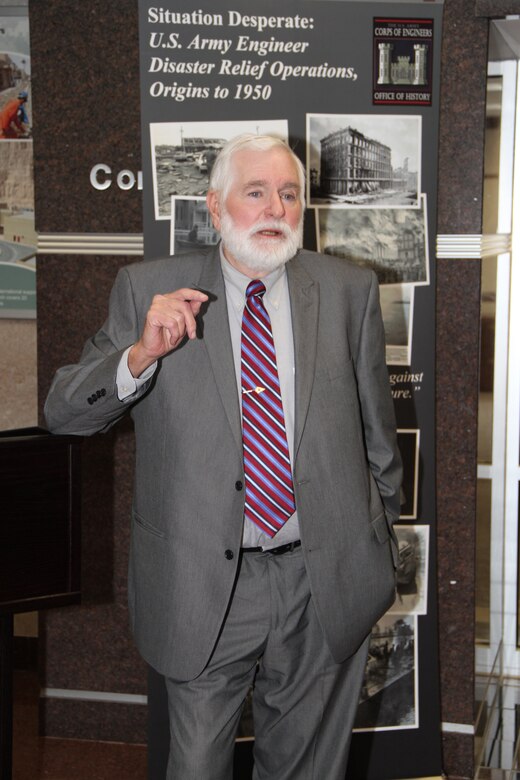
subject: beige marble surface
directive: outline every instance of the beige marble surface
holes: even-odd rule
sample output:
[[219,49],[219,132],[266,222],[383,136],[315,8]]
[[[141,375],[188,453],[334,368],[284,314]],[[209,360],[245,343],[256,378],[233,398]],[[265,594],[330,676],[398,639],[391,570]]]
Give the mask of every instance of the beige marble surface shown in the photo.
[[37,408],[36,321],[20,319],[0,319],[0,396],[2,400],[0,407],[0,430],[9,430],[17,428],[33,426],[37,424]]

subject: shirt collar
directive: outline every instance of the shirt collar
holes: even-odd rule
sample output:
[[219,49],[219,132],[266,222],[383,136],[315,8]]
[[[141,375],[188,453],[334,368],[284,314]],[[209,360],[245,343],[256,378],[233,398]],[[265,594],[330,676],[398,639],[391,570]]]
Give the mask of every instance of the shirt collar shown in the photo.
[[[233,304],[237,310],[242,310],[245,304],[246,289],[252,279],[242,273],[228,262],[224,254],[223,247],[221,242],[219,247],[220,251],[220,258],[226,289],[231,298]],[[275,309],[279,308],[284,287],[284,283],[286,274],[285,264],[276,269],[260,280],[265,284],[266,290],[265,296],[269,302]]]

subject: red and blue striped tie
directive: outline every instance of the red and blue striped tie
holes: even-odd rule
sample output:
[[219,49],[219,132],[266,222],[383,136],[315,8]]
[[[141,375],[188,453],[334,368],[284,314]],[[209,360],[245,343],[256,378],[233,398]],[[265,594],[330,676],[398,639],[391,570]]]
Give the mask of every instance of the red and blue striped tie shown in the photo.
[[262,299],[266,289],[262,281],[254,280],[248,285],[242,323],[241,369],[242,394],[244,468],[246,485],[245,504],[245,517],[253,522],[271,538],[276,534],[295,510],[294,491],[278,372],[270,319]]

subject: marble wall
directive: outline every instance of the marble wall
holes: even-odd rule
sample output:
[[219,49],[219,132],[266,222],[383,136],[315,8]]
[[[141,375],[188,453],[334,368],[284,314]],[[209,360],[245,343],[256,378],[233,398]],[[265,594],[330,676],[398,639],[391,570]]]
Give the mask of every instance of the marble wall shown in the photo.
[[[474,725],[474,623],[476,475],[480,308],[480,260],[437,259],[436,343],[436,438],[439,626],[439,649],[441,680],[441,716],[444,724]],[[437,234],[477,234],[481,232],[483,158],[487,60],[488,19],[476,16],[473,0],[446,0],[444,10],[441,75],[441,97]],[[443,731],[443,769],[449,777],[473,777],[474,738],[471,734]]]
[[[126,604],[126,587],[134,460],[133,435],[130,424],[126,423],[103,435],[85,439],[82,448],[82,605],[43,613],[40,625],[40,656],[44,695],[41,701],[42,729],[44,734],[78,738],[146,742],[146,707],[140,702],[147,692],[145,665],[136,651],[129,631]],[[39,357],[40,397],[44,399],[55,368],[78,359],[82,345],[104,318],[110,289],[118,269],[132,260],[128,257],[58,256],[45,255],[40,259],[38,273],[39,319]],[[95,692],[110,692],[111,701],[96,701]],[[63,699],[62,690],[80,692]]]
[[[141,194],[136,188],[124,191],[115,186],[99,192],[89,184],[92,165],[103,162],[115,172],[140,169],[140,147],[137,3],[132,0],[109,4],[102,0],[79,3],[69,0],[30,0],[34,136],[36,225],[39,233],[141,233]],[[146,738],[146,670],[131,641],[126,606],[126,580],[133,467],[133,435],[129,424],[120,426],[105,435],[83,441],[82,562],[82,607],[51,611],[41,616],[40,651],[44,696],[41,704],[43,733],[68,737],[144,742]],[[55,369],[78,358],[84,342],[104,321],[109,292],[118,269],[139,257],[101,255],[41,254],[38,260],[37,287],[38,313],[38,370],[40,411]],[[95,692],[110,692],[111,701],[95,701]],[[76,691],[72,698],[62,698],[62,691]]]

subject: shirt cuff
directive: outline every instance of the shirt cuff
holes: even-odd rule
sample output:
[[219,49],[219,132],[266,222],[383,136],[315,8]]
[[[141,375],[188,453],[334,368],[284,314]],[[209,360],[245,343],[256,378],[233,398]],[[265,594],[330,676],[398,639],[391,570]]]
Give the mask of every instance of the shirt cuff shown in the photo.
[[138,378],[134,378],[129,369],[128,364],[128,356],[131,346],[124,351],[119,364],[116,376],[117,395],[121,402],[134,395],[153,375],[157,367],[157,361],[147,368]]

